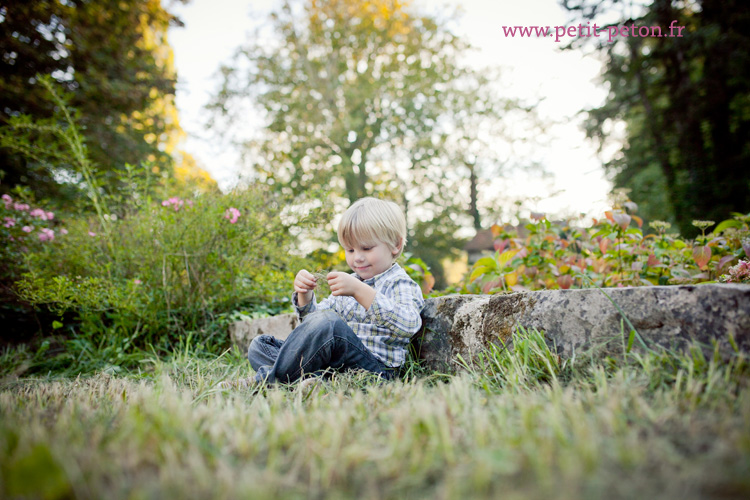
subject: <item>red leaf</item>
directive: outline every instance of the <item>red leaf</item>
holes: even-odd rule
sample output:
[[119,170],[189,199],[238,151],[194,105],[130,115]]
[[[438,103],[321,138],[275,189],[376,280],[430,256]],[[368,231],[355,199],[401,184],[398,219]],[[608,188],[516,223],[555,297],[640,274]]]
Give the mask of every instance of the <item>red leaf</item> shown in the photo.
[[599,243],[599,248],[602,254],[606,253],[608,247],[610,242],[610,240],[606,238],[603,238]]
[[699,246],[693,248],[692,253],[693,258],[696,263],[701,270],[705,269],[707,264],[711,258],[712,252],[709,246]]
[[570,275],[561,275],[556,280],[561,289],[568,289],[572,286],[573,282],[573,277]]
[[422,293],[425,295],[429,294],[432,290],[434,286],[435,282],[434,276],[430,273],[425,276],[423,281],[421,285]]
[[651,253],[648,258],[647,265],[650,267],[656,267],[662,265],[661,261],[654,255],[656,254]]

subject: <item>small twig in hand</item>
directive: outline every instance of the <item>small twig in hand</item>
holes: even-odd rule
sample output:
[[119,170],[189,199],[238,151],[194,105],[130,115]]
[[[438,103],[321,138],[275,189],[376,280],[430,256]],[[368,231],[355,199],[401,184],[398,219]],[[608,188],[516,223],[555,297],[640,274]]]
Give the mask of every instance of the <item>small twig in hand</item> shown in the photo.
[[312,273],[315,278],[318,285],[318,289],[320,290],[320,294],[329,295],[330,293],[330,288],[327,281],[327,276],[330,271],[324,270],[319,270],[313,273]]

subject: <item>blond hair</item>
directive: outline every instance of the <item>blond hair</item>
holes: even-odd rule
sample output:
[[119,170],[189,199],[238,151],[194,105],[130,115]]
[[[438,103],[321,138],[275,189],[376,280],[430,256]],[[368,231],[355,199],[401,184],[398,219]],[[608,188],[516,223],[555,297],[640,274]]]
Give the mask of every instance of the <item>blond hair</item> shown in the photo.
[[355,243],[367,245],[382,242],[388,245],[392,251],[398,249],[398,253],[394,257],[398,257],[405,247],[406,241],[406,221],[402,210],[396,203],[371,197],[366,197],[358,200],[349,207],[343,215],[338,227],[338,238],[341,245],[345,248],[351,248]]

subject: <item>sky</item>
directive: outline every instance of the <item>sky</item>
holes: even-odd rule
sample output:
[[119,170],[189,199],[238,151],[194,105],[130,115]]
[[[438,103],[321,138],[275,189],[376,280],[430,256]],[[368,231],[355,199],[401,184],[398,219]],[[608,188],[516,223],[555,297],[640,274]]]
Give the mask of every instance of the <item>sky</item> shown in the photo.
[[[606,94],[598,80],[602,68],[599,61],[578,51],[559,51],[562,42],[555,42],[554,38],[526,38],[505,36],[503,26],[550,26],[554,32],[556,26],[572,26],[568,15],[555,0],[415,0],[411,3],[418,8],[441,14],[460,8],[460,15],[453,25],[455,32],[476,47],[466,62],[479,68],[490,66],[500,67],[505,87],[509,94],[538,104],[537,113],[549,127],[550,139],[539,154],[547,174],[543,176],[516,174],[496,187],[524,200],[524,209],[569,217],[581,213],[597,216],[605,209],[611,184],[606,179],[593,143],[587,140],[580,127],[582,118],[579,111],[602,103]],[[266,21],[269,13],[281,5],[281,0],[191,0],[189,4],[171,6],[164,4],[184,22],[184,27],[170,29],[169,40],[174,52],[178,81],[176,100],[182,126],[189,136],[181,147],[195,157],[201,167],[208,171],[222,188],[229,188],[237,178],[241,164],[237,152],[225,143],[211,140],[205,125],[208,117],[204,107],[219,87],[218,70],[247,39],[254,29]],[[253,127],[252,121],[237,126]]]

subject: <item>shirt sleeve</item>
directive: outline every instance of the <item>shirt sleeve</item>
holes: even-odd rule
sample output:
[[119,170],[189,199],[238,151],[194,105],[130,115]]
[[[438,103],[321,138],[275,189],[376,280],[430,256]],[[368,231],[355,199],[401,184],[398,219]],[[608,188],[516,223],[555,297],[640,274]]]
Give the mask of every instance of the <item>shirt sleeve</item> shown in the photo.
[[410,278],[406,277],[398,279],[389,285],[387,289],[377,292],[372,304],[367,312],[366,320],[377,325],[386,327],[399,337],[410,337],[419,331],[422,323],[420,314],[424,304],[420,287]]
[[331,309],[333,296],[330,296],[318,303],[316,303],[316,297],[314,291],[311,301],[303,307],[300,307],[298,301],[298,296],[297,292],[293,292],[292,297],[292,303],[300,320],[304,318],[308,314],[320,310]]

